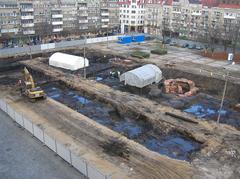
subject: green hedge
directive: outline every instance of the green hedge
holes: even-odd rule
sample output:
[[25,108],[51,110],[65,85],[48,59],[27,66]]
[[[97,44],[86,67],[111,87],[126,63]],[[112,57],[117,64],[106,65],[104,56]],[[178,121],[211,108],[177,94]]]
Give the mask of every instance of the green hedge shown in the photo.
[[154,54],[162,55],[167,54],[167,50],[166,49],[162,49],[161,48],[157,49],[151,50],[151,53]]
[[139,51],[135,51],[131,53],[131,56],[134,57],[142,59],[145,58],[149,58],[150,56],[150,54],[146,52]]
[[188,40],[188,37],[186,36],[179,36],[179,39],[186,40]]

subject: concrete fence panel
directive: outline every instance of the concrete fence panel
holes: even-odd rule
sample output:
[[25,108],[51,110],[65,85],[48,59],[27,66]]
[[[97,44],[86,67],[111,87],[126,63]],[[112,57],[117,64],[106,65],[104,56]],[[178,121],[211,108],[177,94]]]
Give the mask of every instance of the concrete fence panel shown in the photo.
[[24,124],[24,128],[32,134],[33,134],[33,126],[32,122],[31,122],[25,117],[23,117]]
[[55,43],[50,43],[46,44],[42,44],[40,47],[40,50],[45,50],[54,49],[55,47]]
[[11,106],[7,104],[6,107],[7,105],[7,112],[10,117],[14,120],[15,120],[15,113]]
[[19,125],[23,127],[24,125],[24,123],[23,118],[21,114],[17,112],[15,112],[15,120]]
[[44,139],[45,145],[49,147],[52,151],[57,152],[56,147],[56,141],[48,135],[45,133],[44,134]]
[[7,105],[5,101],[3,101],[3,111],[7,113]]
[[43,139],[44,133],[43,135],[43,130],[38,127],[37,125],[33,124],[33,135],[37,138],[42,142],[44,142],[44,137]]
[[5,101],[2,99],[0,99],[0,106],[1,110],[4,110],[2,111],[7,112],[6,105]]
[[65,148],[66,147],[61,144],[57,142],[56,141],[57,149],[57,154],[61,157],[66,161],[71,164],[71,155],[70,151]]
[[105,175],[100,172],[94,167],[89,164],[87,165],[88,177],[90,179],[104,179],[107,177]]
[[80,172],[86,176],[88,176],[87,168],[87,164],[84,160],[79,157],[78,157],[73,153],[71,153],[72,163],[73,166]]

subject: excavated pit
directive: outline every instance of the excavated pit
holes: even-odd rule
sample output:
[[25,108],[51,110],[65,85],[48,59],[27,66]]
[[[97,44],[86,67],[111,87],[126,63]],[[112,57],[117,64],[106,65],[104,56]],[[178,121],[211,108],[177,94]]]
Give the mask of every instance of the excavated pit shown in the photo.
[[[197,142],[171,129],[166,129],[162,128],[157,131],[146,121],[137,116],[136,118],[136,114],[123,114],[116,110],[111,105],[100,102],[92,97],[87,96],[82,94],[77,91],[72,90],[61,84],[55,83],[50,83],[42,86],[45,91],[47,96],[62,103],[76,111],[105,126],[125,136],[130,139],[135,141],[143,145],[150,150],[154,151],[172,158],[182,160],[190,161],[192,154],[200,149],[200,143]],[[110,150],[107,144],[104,144],[103,147],[106,151]],[[117,154],[115,155],[124,155],[118,152],[116,150]]]
[[[158,103],[175,108],[193,115],[199,119],[216,121],[220,104],[220,99],[222,94],[222,90],[224,85],[224,81],[219,79],[203,77],[199,75],[189,73],[170,68],[160,68],[163,72],[165,79],[178,78],[184,78],[194,81],[199,89],[199,93],[190,97],[180,97],[176,95],[163,93],[163,84],[153,84],[142,89],[126,86],[122,83],[119,83],[118,79],[110,76],[110,71],[119,71],[122,73],[140,66],[144,64],[142,64],[133,60],[127,60],[120,56],[108,54],[90,49],[86,48],[86,58],[88,58],[91,66],[86,69],[88,79],[97,81],[98,82],[109,86],[114,89],[139,95],[155,101]],[[231,125],[239,129],[240,127],[240,118],[239,111],[235,108],[236,104],[240,103],[240,95],[238,91],[239,85],[229,82],[226,94],[226,99],[224,103],[224,107],[221,113],[221,118],[220,122]],[[14,58],[10,59],[12,65],[5,65],[6,60],[0,60],[2,69],[7,69],[14,68],[15,70],[19,68],[17,61],[23,60],[29,56],[24,56],[18,59]],[[63,50],[62,52],[75,55],[83,56],[83,50],[74,49],[70,50]],[[35,57],[44,57],[43,63],[48,63],[48,57],[54,52],[50,52],[45,54],[35,54]],[[66,70],[60,69],[62,71],[67,74],[69,73],[78,76],[83,76],[83,68],[74,72],[70,72]],[[9,77],[3,77],[2,83],[8,83],[7,81],[12,81],[17,79],[10,80],[12,79],[5,80]]]

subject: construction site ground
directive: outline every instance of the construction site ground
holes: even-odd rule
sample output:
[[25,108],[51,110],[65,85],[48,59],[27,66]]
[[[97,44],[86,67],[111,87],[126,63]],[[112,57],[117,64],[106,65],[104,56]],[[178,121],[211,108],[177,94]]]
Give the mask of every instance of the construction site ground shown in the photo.
[[[110,174],[112,178],[239,178],[240,145],[239,147],[240,132],[237,125],[233,127],[225,124],[218,124],[212,121],[199,120],[196,116],[188,114],[183,111],[136,93],[131,93],[97,81],[91,77],[96,77],[102,67],[98,65],[99,71],[94,74],[89,74],[88,80],[82,79],[82,72],[73,73],[49,66],[47,62],[47,54],[42,57],[20,62],[20,67],[15,70],[5,71],[0,74],[1,96],[6,98],[17,110],[27,114],[44,129],[50,132],[65,144],[89,161],[105,173]],[[94,45],[88,48],[102,53],[104,58],[110,54],[109,58],[126,58],[137,66],[148,63],[153,63],[160,67],[165,78],[172,78],[183,77],[195,81],[204,94],[211,95],[216,99],[220,98],[225,80],[226,70],[221,68],[226,66],[230,73],[229,86],[226,97],[234,104],[239,102],[239,65],[232,66],[201,57],[189,51],[179,50],[174,47],[170,49],[168,54],[163,56],[153,55],[148,59],[135,59],[129,57],[130,51],[140,48],[147,50],[155,47],[155,43],[151,42],[133,47],[123,47],[111,42],[108,49],[106,43]],[[45,88],[49,96],[47,100],[31,103],[17,91],[15,85],[17,79],[21,77],[20,70],[22,66],[28,66],[37,82]],[[142,127],[139,133],[132,133],[115,125],[122,121]],[[175,138],[183,143],[171,148],[171,145],[156,145],[156,140],[163,141],[167,140],[176,142]],[[82,53],[82,49],[75,49],[67,52],[77,52]],[[180,148],[185,144],[192,150]],[[158,149],[162,147],[166,147],[167,152]],[[81,105],[77,105],[73,98],[78,100]],[[109,68],[103,66],[103,71],[110,69],[111,64]],[[101,121],[98,117],[106,119]],[[134,128],[134,132],[139,128]]]

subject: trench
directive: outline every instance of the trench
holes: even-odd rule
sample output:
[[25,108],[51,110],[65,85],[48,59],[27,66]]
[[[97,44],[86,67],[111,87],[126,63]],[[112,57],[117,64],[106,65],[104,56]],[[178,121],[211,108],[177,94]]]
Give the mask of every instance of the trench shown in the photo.
[[240,130],[240,113],[234,109],[234,105],[240,102],[240,95],[238,90],[240,86],[234,85],[230,81],[227,90],[226,97],[224,101],[223,109],[219,111],[221,101],[222,89],[224,85],[224,81],[218,79],[212,78],[206,78],[196,75],[191,75],[187,73],[172,69],[164,69],[163,72],[165,79],[178,78],[186,78],[196,82],[196,86],[200,89],[199,93],[193,96],[189,97],[180,97],[176,95],[172,94],[167,94],[162,91],[163,84],[153,84],[148,86],[141,89],[129,86],[125,86],[124,84],[119,82],[119,79],[110,75],[110,71],[120,71],[121,74],[129,70],[129,69],[122,67],[112,67],[112,68],[99,72],[95,75],[89,77],[89,79],[93,79],[100,83],[107,85],[114,89],[142,96],[155,101],[160,104],[178,109],[184,112],[191,114],[200,120],[206,120],[217,121],[217,117],[220,112],[221,117],[220,123],[228,124]]
[[125,136],[130,139],[135,141],[141,144],[150,150],[169,157],[180,160],[190,161],[194,153],[199,150],[201,145],[197,142],[173,130],[166,132],[163,128],[160,132],[160,130],[153,129],[153,127],[143,119],[137,118],[135,114],[122,114],[110,105],[100,102],[96,99],[90,96],[84,95],[61,84],[55,82],[53,83],[48,83],[41,86],[46,92],[47,96],[61,103],[86,116],[100,124],[105,126]]

